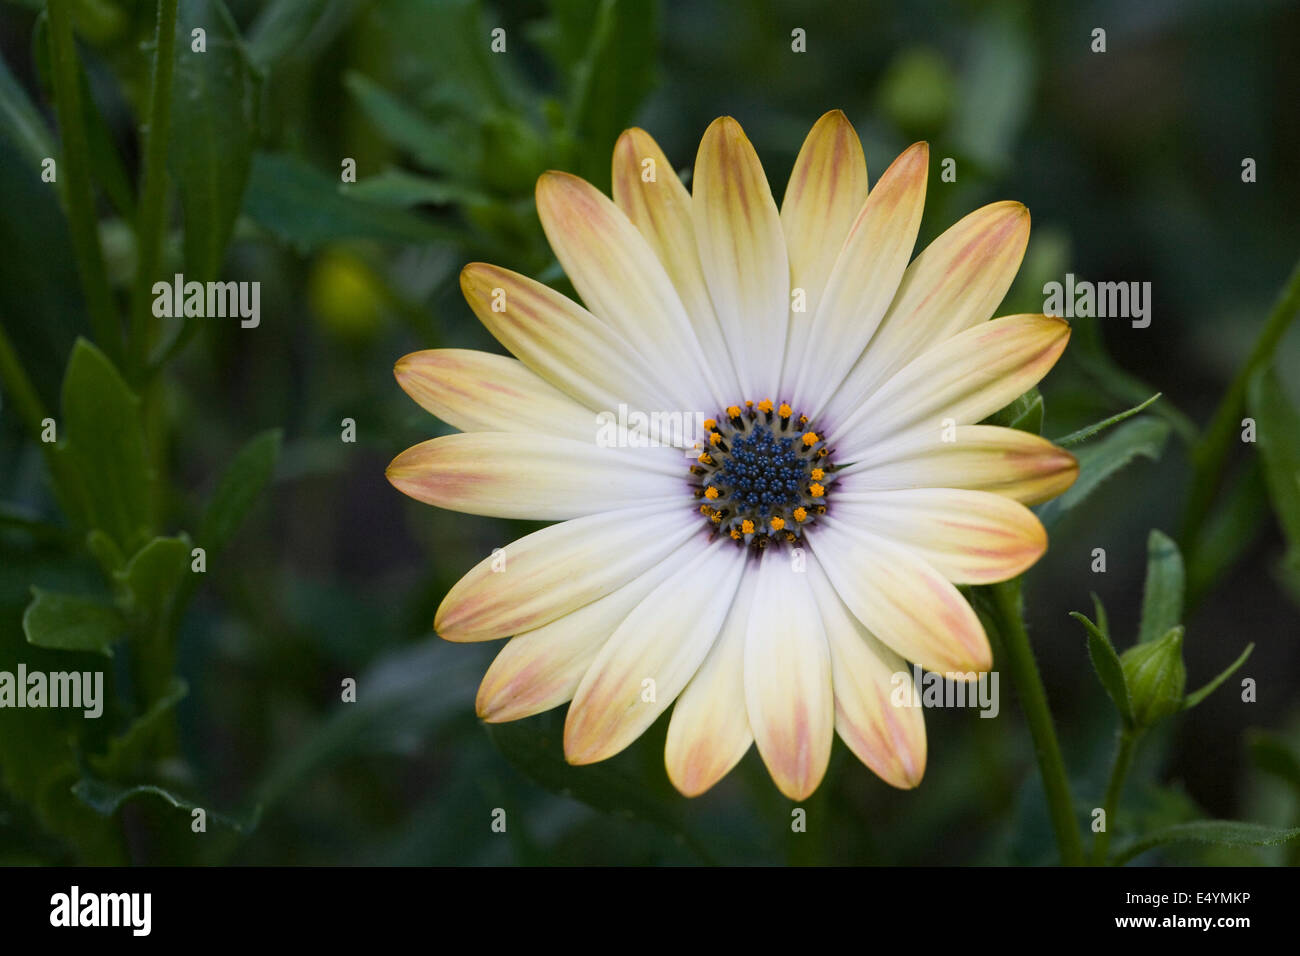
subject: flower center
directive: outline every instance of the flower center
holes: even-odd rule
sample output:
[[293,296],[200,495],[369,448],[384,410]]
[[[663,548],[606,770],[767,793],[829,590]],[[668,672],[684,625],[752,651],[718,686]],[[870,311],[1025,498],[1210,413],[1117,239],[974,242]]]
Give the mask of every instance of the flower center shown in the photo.
[[702,451],[691,470],[697,484],[694,495],[701,500],[699,510],[716,530],[741,544],[762,549],[776,543],[795,543],[826,509],[826,492],[834,476],[829,447],[805,416],[796,416],[786,402],[775,408],[772,400],[729,406],[722,417],[705,421],[710,447]]

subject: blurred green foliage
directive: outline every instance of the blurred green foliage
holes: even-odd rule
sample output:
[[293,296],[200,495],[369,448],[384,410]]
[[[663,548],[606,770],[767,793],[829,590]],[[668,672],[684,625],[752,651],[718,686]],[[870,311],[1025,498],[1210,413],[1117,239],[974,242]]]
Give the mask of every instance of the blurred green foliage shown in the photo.
[[[646,126],[684,171],[709,120],[735,114],[758,147],[778,196],[806,130],[826,109],[844,108],[861,135],[873,176],[913,139],[930,139],[935,160],[921,242],[983,202],[1015,197],[1036,217],[1025,265],[1001,312],[1041,311],[1043,284],[1066,274],[1154,283],[1155,320],[1149,329],[1079,318],[1061,367],[995,420],[1079,444],[1080,482],[1040,510],[1053,548],[1026,580],[1030,628],[1051,697],[1082,828],[1103,797],[1115,730],[1133,720],[1131,693],[1100,602],[1085,637],[1066,617],[1096,591],[1141,628],[1139,647],[1185,626],[1179,663],[1198,687],[1251,640],[1258,648],[1240,673],[1260,682],[1255,704],[1228,689],[1148,733],[1123,795],[1115,861],[1284,862],[1300,813],[1297,606],[1300,601],[1300,349],[1282,301],[1277,338],[1261,351],[1259,333],[1300,246],[1300,181],[1286,173],[1300,149],[1294,64],[1300,61],[1300,10],[1273,3],[1153,5],[990,2],[917,3],[390,0],[18,0],[0,5],[0,561],[0,670],[104,670],[107,705],[98,721],[59,709],[0,709],[0,862],[477,863],[1044,863],[1056,855],[1027,731],[1012,705],[994,722],[932,710],[928,777],[916,792],[891,791],[838,746],[800,834],[754,753],[712,793],[691,802],[674,795],[662,767],[663,721],[614,761],[570,769],[560,755],[561,711],[489,729],[474,719],[473,695],[492,648],[443,645],[430,633],[434,607],[462,572],[526,525],[435,512],[400,497],[382,477],[393,454],[447,428],[419,411],[392,383],[392,360],[419,347],[496,348],[458,296],[459,266],[483,258],[567,288],[536,220],[532,186],[545,168],[569,169],[608,190],[612,144],[626,125]],[[151,315],[147,291],[174,275],[261,282],[261,324]],[[1253,417],[1258,443],[1224,442],[1196,427],[1217,407],[1224,422]],[[1147,530],[1175,526],[1188,493],[1208,503],[1178,545]],[[173,59],[159,61],[159,10],[174,13]],[[1108,29],[1108,52],[1089,52],[1092,28]],[[1258,182],[1241,181],[1242,158],[1257,160]],[[1089,570],[1098,546],[1109,555],[1105,574]],[[508,811],[507,833],[492,831],[494,808]],[[937,175],[944,158],[955,159],[955,183]]]

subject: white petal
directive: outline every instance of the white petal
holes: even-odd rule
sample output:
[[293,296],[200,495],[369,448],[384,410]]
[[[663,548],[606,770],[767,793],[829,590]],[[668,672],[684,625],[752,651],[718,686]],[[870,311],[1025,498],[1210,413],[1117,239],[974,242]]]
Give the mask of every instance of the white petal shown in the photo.
[[395,363],[395,376],[401,387],[424,409],[463,432],[490,431],[540,433],[590,441],[597,428],[596,414],[539,377],[515,358],[478,351],[461,349],[432,349],[408,354]]
[[489,722],[503,722],[531,716],[569,701],[601,648],[637,604],[673,572],[678,563],[706,546],[701,538],[682,547],[681,556],[659,562],[622,587],[539,628],[514,637],[500,651],[484,677],[477,694],[476,709],[479,716]]
[[914,431],[869,447],[857,461],[837,473],[836,493],[916,488],[963,488],[997,493],[1025,504],[1035,504],[1059,495],[1077,479],[1078,463],[1074,456],[1038,435],[1012,428],[984,425],[957,426],[950,441],[932,431]]
[[613,162],[613,199],[642,234],[662,263],[684,306],[718,389],[729,396],[723,405],[731,404],[741,396],[741,389],[715,313],[700,262],[692,213],[692,198],[667,158],[652,137],[642,129],[632,128],[622,133],[615,147]]
[[531,370],[581,404],[596,411],[616,414],[621,404],[643,413],[680,411],[692,425],[710,413],[688,404],[679,408],[672,405],[675,390],[669,384],[681,369],[657,366],[609,326],[561,294],[523,275],[483,263],[472,263],[461,270],[461,289],[471,308],[493,335]]
[[926,767],[927,745],[922,707],[909,705],[915,698],[898,693],[903,685],[914,682],[908,663],[874,637],[844,604],[815,558],[808,556],[809,581],[819,605],[830,649],[837,732],[851,751],[888,784],[905,789],[918,785]]
[[751,560],[744,575],[729,613],[714,646],[675,704],[667,734],[665,761],[669,778],[685,796],[696,796],[708,790],[731,770],[753,743],[747,716],[744,686],[744,650],[750,610],[755,592],[756,568]]
[[919,556],[900,545],[856,527],[839,522],[827,514],[807,536],[811,549],[845,604],[871,633],[906,659],[930,670],[947,674],[989,671],[993,659],[986,635],[976,615],[955,586]]
[[855,493],[837,487],[835,498],[835,520],[892,540],[913,551],[952,582],[960,584],[986,584],[1004,581],[1021,573],[1038,560],[1047,548],[1046,532],[1036,516],[1022,504],[987,492],[942,488],[933,488]]
[[806,572],[795,570],[790,554],[772,549],[763,555],[758,572],[757,589],[747,631],[745,650],[745,690],[748,719],[760,754],[780,792],[793,800],[804,800],[819,786],[828,765],[834,733],[834,708],[829,651],[817,604],[809,587]]
[[530,534],[489,555],[459,580],[439,606],[434,626],[440,636],[451,641],[478,641],[510,636],[532,630],[613,591],[678,550],[691,536],[704,535],[697,513],[682,506],[655,505],[591,515],[552,525]]
[[713,304],[745,394],[729,401],[775,399],[785,350],[789,310],[789,266],[779,214],[758,157],[739,124],[729,116],[716,119],[704,133],[695,164],[692,208],[701,262]]
[[679,450],[664,447],[630,448],[600,448],[594,443],[527,433],[476,432],[450,435],[429,440],[404,451],[389,466],[385,475],[398,490],[422,502],[450,510],[488,516],[534,520],[561,520],[661,501],[666,507],[688,495],[687,468]]
[[787,396],[797,402],[801,410],[815,418],[861,354],[891,303],[914,246],[924,206],[928,165],[928,146],[921,142],[900,155],[871,190],[846,239],[826,286],[810,329],[801,342],[791,341],[792,366],[786,372]]
[[701,555],[685,564],[647,596],[629,615],[603,647],[579,686],[565,722],[564,745],[566,759],[572,764],[586,764],[605,759],[623,750],[657,719],[693,677],[714,642],[730,609],[744,565],[744,555],[730,540],[717,539]]
[[942,233],[906,269],[892,304],[856,365],[828,403],[824,413],[832,420],[842,419],[907,363],[956,334],[988,320],[1003,298],[1021,264],[1031,225],[1028,210],[1018,202],[998,202],[979,208]]
[[[867,164],[857,135],[844,113],[835,109],[823,115],[808,134],[793,167],[780,212],[790,263],[792,297],[802,289],[805,309],[792,312],[790,318],[790,344],[801,346],[809,332],[828,278],[868,194]],[[787,355],[787,377],[791,365]]]
[[712,393],[713,378],[704,362],[703,353],[677,292],[651,246],[613,202],[584,180],[566,173],[547,172],[537,182],[536,196],[539,215],[553,250],[587,307],[660,369],[670,372],[667,382],[676,407],[687,407],[705,414],[729,401],[725,395]]
[[1041,315],[1014,315],[988,321],[951,338],[906,365],[842,421],[823,425],[836,448],[836,461],[848,465],[878,441],[912,429],[925,430],[941,435],[947,426],[973,424],[1005,406],[1033,386],[1051,369],[1065,347],[1071,332],[1067,323],[1058,318]]

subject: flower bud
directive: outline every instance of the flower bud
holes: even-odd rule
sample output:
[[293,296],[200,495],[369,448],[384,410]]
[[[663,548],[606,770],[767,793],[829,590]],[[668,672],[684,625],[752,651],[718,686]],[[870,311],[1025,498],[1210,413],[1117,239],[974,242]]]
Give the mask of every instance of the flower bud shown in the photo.
[[1183,627],[1178,626],[1169,630],[1159,639],[1136,645],[1125,652],[1120,659],[1131,701],[1134,723],[1139,727],[1147,727],[1182,708],[1186,671],[1182,657]]

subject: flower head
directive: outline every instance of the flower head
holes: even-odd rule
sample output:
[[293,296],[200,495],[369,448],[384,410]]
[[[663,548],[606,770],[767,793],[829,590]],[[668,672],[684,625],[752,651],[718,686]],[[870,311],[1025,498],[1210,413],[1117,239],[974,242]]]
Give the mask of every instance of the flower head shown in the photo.
[[908,148],[869,190],[862,148],[848,120],[837,110],[822,117],[806,138],[779,209],[749,140],[730,117],[711,123],[699,148],[690,193],[648,133],[628,129],[615,147],[612,201],[580,178],[549,171],[537,182],[537,209],[554,252],[586,307],[516,272],[477,262],[465,267],[460,283],[471,308],[514,358],[452,348],[414,353],[397,363],[397,381],[422,406],[463,432],[409,448],[387,470],[393,485],[423,502],[474,514],[557,521],[486,558],[453,587],[437,613],[435,629],[451,642],[510,638],[483,679],[476,709],[489,722],[518,719],[570,702],[563,743],[570,763],[598,762],[624,749],[672,705],[666,750],[668,776],[688,796],[708,790],[755,744],[779,789],[796,800],[814,791],[825,772],[834,733],[883,780],[902,788],[918,784],[927,759],[923,716],[892,693],[908,664],[969,679],[992,665],[986,633],[955,585],[997,582],[1024,572],[1046,550],[1046,532],[1026,506],[1063,492],[1078,472],[1072,456],[1033,434],[978,423],[1039,382],[1066,347],[1067,323],[1041,314],[990,319],[1020,265],[1029,231],[1028,210],[1013,201],[984,206],[945,231],[909,265],[922,213],[929,164],[925,143]]

